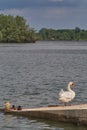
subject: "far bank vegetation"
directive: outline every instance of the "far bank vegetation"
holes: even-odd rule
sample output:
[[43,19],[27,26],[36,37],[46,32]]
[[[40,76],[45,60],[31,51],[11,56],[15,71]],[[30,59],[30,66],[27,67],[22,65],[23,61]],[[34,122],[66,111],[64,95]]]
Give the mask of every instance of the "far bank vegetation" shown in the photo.
[[21,16],[17,16],[15,17],[10,15],[6,15],[0,14],[0,42],[3,43],[32,43],[30,42],[34,43],[35,42],[37,38],[36,39],[36,34],[35,30],[29,27],[30,26],[26,24],[26,20],[22,17]]
[[82,30],[78,27],[74,28],[76,29],[56,29],[58,30],[53,29],[41,28],[43,29],[39,30],[39,33],[38,33],[40,40],[51,40],[66,41],[86,41],[87,39],[87,30]]
[[80,29],[79,27],[75,27],[75,29],[52,29],[44,28],[40,29],[37,33],[36,30],[33,28],[32,28],[27,24],[25,19],[21,16],[15,16],[15,17],[11,15],[6,15],[0,14],[0,43],[34,43],[38,40],[48,41],[52,40],[59,41],[87,41],[87,30]]

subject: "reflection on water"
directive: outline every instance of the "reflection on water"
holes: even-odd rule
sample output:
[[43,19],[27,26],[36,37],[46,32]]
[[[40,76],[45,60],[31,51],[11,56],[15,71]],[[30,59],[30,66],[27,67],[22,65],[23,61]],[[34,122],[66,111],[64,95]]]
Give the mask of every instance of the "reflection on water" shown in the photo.
[[[0,107],[2,107],[5,101],[9,100],[11,103],[16,105],[16,106],[20,105],[24,107],[34,107],[45,106],[53,104],[59,104],[58,99],[58,92],[59,92],[61,88],[66,89],[66,87],[69,81],[73,81],[75,85],[76,86],[72,88],[76,93],[76,97],[74,101],[73,102],[74,104],[81,103],[86,103],[87,99],[87,43],[85,42],[74,42],[76,43],[70,42],[38,42],[35,44],[26,44],[16,45],[18,44],[13,45],[9,44],[9,45],[5,44],[0,45]],[[70,124],[58,123],[41,120],[30,119],[22,117],[17,117],[10,115],[4,115],[0,112],[0,128],[6,130],[13,130],[11,129],[18,130],[35,130],[33,129],[40,130],[70,130],[74,129],[79,130],[86,130],[86,128],[85,127],[77,126]]]
[[82,126],[76,126],[72,124],[62,123],[58,122],[58,123],[52,121],[38,120],[40,119],[34,120],[36,119],[31,119],[20,117],[18,115],[18,117],[10,115],[3,115],[2,118],[3,116],[2,120],[3,118],[3,123],[1,126],[0,124],[0,128],[8,130],[13,130],[11,129],[16,130],[32,130],[30,129],[35,130],[33,129],[40,130],[74,130],[72,129],[81,130],[86,130],[87,128]]

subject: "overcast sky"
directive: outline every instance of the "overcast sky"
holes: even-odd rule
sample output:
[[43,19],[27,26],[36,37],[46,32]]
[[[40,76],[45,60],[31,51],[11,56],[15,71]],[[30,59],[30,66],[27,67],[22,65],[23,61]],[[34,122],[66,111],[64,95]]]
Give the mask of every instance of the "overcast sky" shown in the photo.
[[2,13],[6,15],[10,14],[15,16],[18,15],[22,16],[26,19],[28,24],[33,28],[36,30],[38,30],[44,27],[47,28],[62,29],[80,27],[82,29],[87,29],[87,0],[0,0],[0,13]]

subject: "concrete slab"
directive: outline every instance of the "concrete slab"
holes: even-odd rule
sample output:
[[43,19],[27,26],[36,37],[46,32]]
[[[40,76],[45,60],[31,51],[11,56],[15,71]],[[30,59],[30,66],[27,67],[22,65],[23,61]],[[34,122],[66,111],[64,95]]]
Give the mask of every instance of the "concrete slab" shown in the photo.
[[47,119],[57,121],[66,122],[78,124],[87,125],[87,104],[80,104],[80,105],[64,106],[50,106],[46,107],[34,108],[24,108],[21,110],[12,110],[12,109],[9,111],[5,111],[5,110],[1,108],[0,111],[6,113],[15,115],[19,116],[34,117],[32,118]]

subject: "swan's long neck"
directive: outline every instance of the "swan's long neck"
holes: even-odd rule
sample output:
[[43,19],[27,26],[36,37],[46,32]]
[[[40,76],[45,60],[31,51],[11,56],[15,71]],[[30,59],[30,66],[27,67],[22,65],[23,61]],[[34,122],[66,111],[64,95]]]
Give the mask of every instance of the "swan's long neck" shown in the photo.
[[69,84],[67,88],[69,92],[73,92],[73,90],[72,90],[70,85]]

